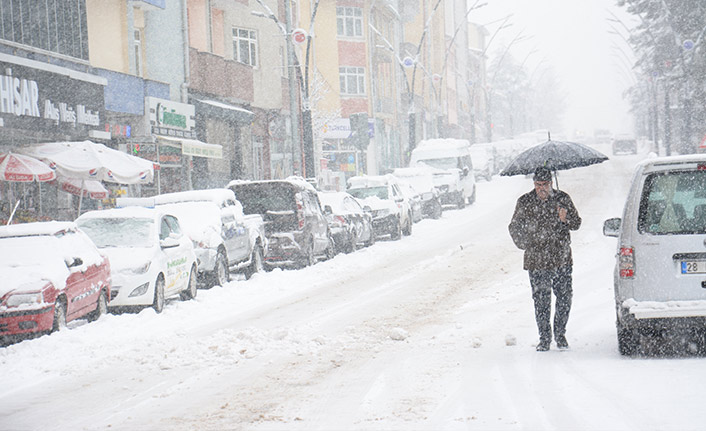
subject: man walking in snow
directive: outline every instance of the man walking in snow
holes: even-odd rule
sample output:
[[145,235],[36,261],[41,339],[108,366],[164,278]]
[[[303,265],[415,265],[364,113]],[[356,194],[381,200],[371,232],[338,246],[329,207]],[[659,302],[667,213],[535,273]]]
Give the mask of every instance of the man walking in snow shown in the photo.
[[535,310],[535,316],[540,339],[536,351],[547,351],[550,347],[552,336],[552,328],[550,323],[552,291],[556,297],[553,334],[558,348],[563,349],[568,348],[565,332],[572,301],[572,258],[570,244],[570,230],[577,230],[581,224],[581,219],[568,193],[552,188],[552,173],[547,167],[540,167],[534,172],[534,189],[519,198],[509,227],[510,234],[516,246],[524,251],[524,269],[528,270]]

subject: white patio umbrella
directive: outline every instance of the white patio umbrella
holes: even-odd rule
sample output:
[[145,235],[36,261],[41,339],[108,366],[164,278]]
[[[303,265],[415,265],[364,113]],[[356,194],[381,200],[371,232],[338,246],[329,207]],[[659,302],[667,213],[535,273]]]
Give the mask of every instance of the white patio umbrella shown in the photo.
[[[85,188],[85,181],[95,180],[123,184],[147,184],[152,182],[154,177],[154,163],[150,161],[89,141],[80,141],[76,142],[61,142],[45,143],[22,148],[21,152],[39,159],[47,163],[63,177],[82,180],[81,190]],[[84,194],[79,191],[79,215]]]
[[[0,180],[11,182],[20,182],[24,183],[38,181],[40,196],[41,194],[41,182],[47,182],[55,179],[56,175],[52,169],[46,164],[34,158],[21,154],[10,152],[0,154]],[[19,199],[8,220],[8,224],[10,223],[19,203]],[[39,200],[40,209],[40,214],[42,213],[41,202],[41,197]],[[11,198],[10,202],[15,199]]]

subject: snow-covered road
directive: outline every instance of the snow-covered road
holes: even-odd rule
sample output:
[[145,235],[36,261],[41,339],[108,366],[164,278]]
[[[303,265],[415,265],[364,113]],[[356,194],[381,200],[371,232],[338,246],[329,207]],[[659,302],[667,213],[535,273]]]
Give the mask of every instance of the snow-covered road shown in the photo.
[[703,429],[706,413],[701,401],[706,385],[704,357],[620,357],[616,346],[612,290],[614,239],[601,236],[602,221],[620,215],[633,164],[642,156],[620,156],[602,164],[560,173],[560,187],[571,195],[585,222],[573,236],[574,261],[574,304],[568,328],[569,351],[534,352],[537,337],[527,275],[522,269],[522,256],[506,233],[516,198],[531,188],[531,180],[519,176],[479,183],[477,203],[462,210],[447,210],[441,220],[425,220],[415,225],[413,235],[396,242],[378,241],[375,246],[297,271],[275,271],[200,292],[195,302],[171,301],[161,316],[148,309],[138,314],[110,315],[92,324],[76,323],[71,330],[0,349],[0,429],[82,430],[371,429],[583,429],[668,430]]

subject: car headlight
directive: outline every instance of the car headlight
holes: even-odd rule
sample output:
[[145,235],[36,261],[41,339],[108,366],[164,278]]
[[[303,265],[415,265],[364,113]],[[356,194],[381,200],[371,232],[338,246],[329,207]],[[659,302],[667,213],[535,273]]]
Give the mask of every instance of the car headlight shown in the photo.
[[40,304],[44,302],[43,292],[34,292],[32,293],[19,293],[11,295],[7,298],[6,303],[8,307],[31,306]]
[[381,210],[377,210],[373,211],[373,217],[376,218],[387,216],[389,213],[390,215],[390,210],[388,209],[379,209]]
[[149,269],[151,265],[151,261],[149,261],[144,264],[140,266],[132,268],[131,267],[131,271],[135,274],[142,274],[146,273]]
[[149,282],[142,285],[141,285],[134,289],[129,295],[129,297],[141,296],[142,295],[146,293],[149,285]]

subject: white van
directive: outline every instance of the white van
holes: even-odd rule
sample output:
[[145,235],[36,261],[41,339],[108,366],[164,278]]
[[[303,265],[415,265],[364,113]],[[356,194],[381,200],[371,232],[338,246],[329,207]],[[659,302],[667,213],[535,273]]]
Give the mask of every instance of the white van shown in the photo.
[[637,166],[622,217],[606,220],[603,227],[604,235],[618,237],[618,243],[614,276],[617,333],[620,353],[626,355],[636,353],[643,340],[655,336],[703,344],[706,333],[706,154],[647,159]]
[[422,140],[412,152],[410,162],[410,167],[427,166],[438,169],[434,174],[435,186],[439,189],[441,201],[444,205],[453,204],[463,209],[467,201],[471,205],[475,200],[475,180],[469,142],[465,140],[447,138],[443,139]]

